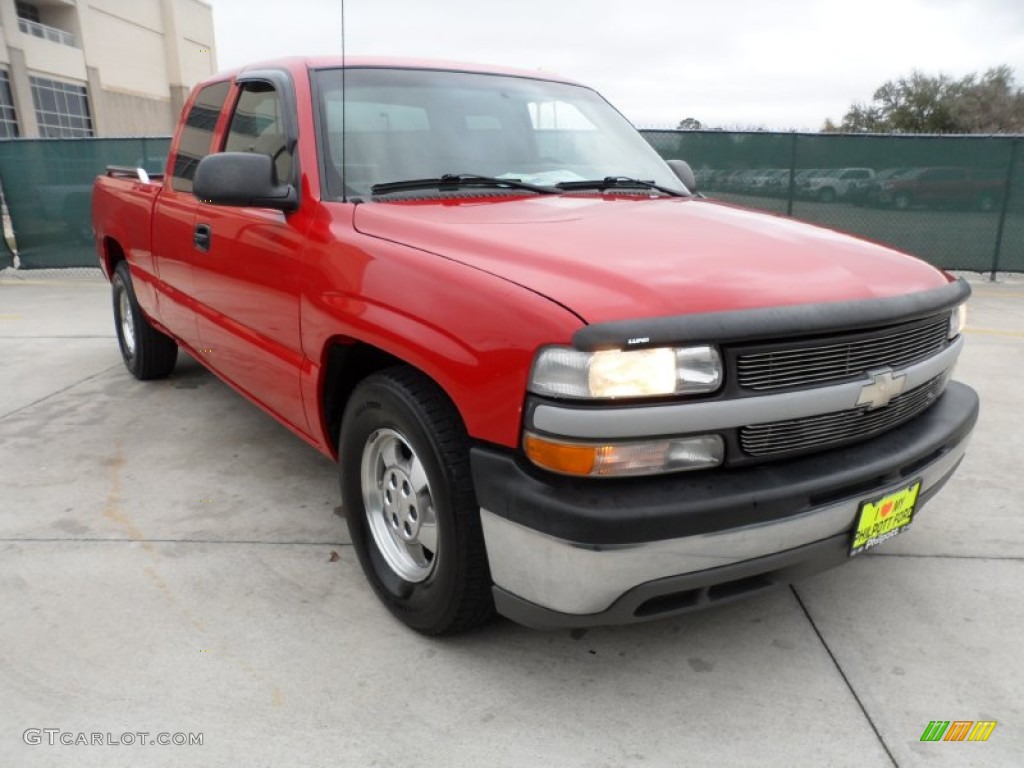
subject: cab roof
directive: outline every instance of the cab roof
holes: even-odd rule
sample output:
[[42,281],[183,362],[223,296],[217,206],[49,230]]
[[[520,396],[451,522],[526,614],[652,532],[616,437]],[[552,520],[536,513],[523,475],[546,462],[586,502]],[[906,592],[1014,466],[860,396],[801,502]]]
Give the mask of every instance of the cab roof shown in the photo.
[[473,63],[439,60],[357,56],[319,56],[315,57],[288,57],[262,61],[217,73],[210,81],[231,79],[247,71],[272,68],[289,70],[294,74],[301,70],[313,70],[341,68],[377,68],[434,70],[502,75],[580,85],[578,81],[554,73],[541,70],[529,70]]

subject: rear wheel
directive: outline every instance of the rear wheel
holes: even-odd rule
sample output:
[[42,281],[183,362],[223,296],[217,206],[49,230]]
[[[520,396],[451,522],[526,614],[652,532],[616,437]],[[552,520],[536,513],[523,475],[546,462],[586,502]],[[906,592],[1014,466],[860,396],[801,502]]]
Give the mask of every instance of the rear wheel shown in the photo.
[[128,261],[121,261],[116,267],[112,281],[112,293],[115,327],[123,360],[127,368],[137,379],[144,380],[163,378],[170,374],[176,363],[178,348],[175,341],[152,326],[139,307],[134,291]]
[[898,192],[893,198],[893,207],[899,210],[905,210],[909,209],[912,203],[912,198],[907,192]]
[[341,485],[345,514],[353,545],[365,574],[377,595],[393,614],[414,629],[426,634],[447,634],[467,630],[485,623],[492,613],[491,583],[469,464],[469,441],[459,414],[445,394],[428,378],[412,368],[397,367],[372,375],[358,385],[346,405],[339,442]]

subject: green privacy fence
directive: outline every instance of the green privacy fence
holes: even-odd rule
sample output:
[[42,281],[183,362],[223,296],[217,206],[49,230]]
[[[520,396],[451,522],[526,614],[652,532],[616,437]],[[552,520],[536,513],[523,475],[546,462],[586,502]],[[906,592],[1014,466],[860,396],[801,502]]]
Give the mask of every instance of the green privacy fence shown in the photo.
[[800,219],[847,232],[905,250],[944,268],[983,271],[1024,271],[1024,142],[1023,136],[914,136],[646,130],[641,133],[665,159],[684,159],[694,168],[700,190],[707,196]]
[[[663,157],[686,159],[696,171],[701,190],[710,197],[795,217],[852,233],[908,251],[942,267],[982,271],[1024,271],[1024,137],[904,136],[648,130],[641,132]],[[93,179],[111,164],[144,167],[149,173],[162,171],[170,140],[166,137],[120,139],[0,140],[0,175],[22,268],[95,266],[90,219],[90,192]],[[0,250],[0,267],[11,264],[10,253]]]
[[[92,181],[109,165],[124,165],[143,168],[151,173],[162,172],[170,141],[168,137],[108,139],[16,139],[0,141],[0,175],[21,268],[96,266],[97,260],[92,238],[90,202]],[[0,266],[11,265],[10,253],[0,252]]]

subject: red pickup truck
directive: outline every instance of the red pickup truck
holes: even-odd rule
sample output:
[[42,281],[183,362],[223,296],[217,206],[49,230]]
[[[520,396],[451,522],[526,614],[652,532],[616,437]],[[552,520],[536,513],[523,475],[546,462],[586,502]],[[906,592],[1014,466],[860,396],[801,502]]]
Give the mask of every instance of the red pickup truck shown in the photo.
[[162,178],[112,168],[94,184],[93,215],[100,264],[112,283],[115,325],[126,368],[140,380],[171,375],[179,347],[323,453],[338,459],[343,506],[355,551],[372,588],[395,615],[421,633],[448,633],[479,625],[496,611],[530,626],[569,627],[653,619],[748,595],[847,561],[907,528],[960,463],[979,408],[974,391],[949,379],[961,349],[968,284],[911,257],[839,233],[701,198],[686,163],[662,160],[620,114],[591,89],[551,75],[435,63],[291,58],[219,75],[197,86],[186,104]]

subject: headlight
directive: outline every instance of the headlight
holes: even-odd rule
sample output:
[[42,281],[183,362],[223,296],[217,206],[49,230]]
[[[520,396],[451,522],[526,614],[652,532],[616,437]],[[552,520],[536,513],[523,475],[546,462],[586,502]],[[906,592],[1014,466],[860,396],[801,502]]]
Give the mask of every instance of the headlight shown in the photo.
[[710,435],[628,442],[592,443],[571,442],[542,437],[526,431],[524,435],[524,451],[533,463],[543,468],[565,475],[599,477],[621,477],[669,473],[713,467],[721,464],[724,456],[724,442],[719,435]]
[[948,337],[953,340],[962,333],[966,325],[967,319],[967,304],[964,302],[957,306],[952,312],[950,318]]
[[548,347],[540,351],[534,364],[528,389],[537,394],[569,398],[629,398],[714,392],[722,382],[722,363],[717,349],[707,345],[676,348],[663,347],[639,350],[608,350],[586,352],[566,347]]

